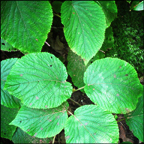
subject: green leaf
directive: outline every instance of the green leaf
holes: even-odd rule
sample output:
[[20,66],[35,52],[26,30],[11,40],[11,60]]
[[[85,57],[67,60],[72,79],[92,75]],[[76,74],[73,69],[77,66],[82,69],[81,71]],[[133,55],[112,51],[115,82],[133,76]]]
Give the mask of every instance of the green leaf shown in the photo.
[[[88,65],[89,65],[94,61],[97,59],[100,59],[104,57],[105,55],[101,52],[99,51],[89,62],[87,66],[85,66],[84,61],[81,59],[82,58],[70,50],[68,54],[67,61],[68,59],[68,66],[67,64],[68,74],[71,76],[72,80],[72,81],[76,87],[77,86],[79,88],[83,87],[85,85],[83,81],[84,73]],[[83,88],[81,91],[84,92]]]
[[1,19],[1,37],[14,47],[19,49],[20,50],[25,53],[26,52],[30,53],[33,52],[40,52],[44,43],[47,38],[47,34],[49,33],[52,23],[52,19],[53,15],[51,6],[49,2],[47,1],[28,1],[30,2],[24,1],[2,1],[1,4],[1,12],[2,10]]
[[19,127],[24,131],[29,134],[29,135],[38,137],[39,138],[44,138],[51,137],[56,135],[63,129],[65,124],[68,117],[66,109],[67,111],[68,107],[68,103],[66,102],[60,106],[56,108],[46,109],[47,110],[39,109],[32,109],[25,106],[22,106],[16,117],[10,124],[10,125],[14,125]]
[[137,5],[140,3],[140,0],[136,0],[138,1],[132,1],[130,8],[131,10]]
[[144,10],[144,1],[140,2],[137,6],[135,6],[133,10],[137,11],[141,11]]
[[23,104],[27,106],[27,107],[36,108],[43,108],[43,109],[56,107],[60,105],[69,98],[70,98],[72,91],[72,87],[70,83],[66,82],[67,76],[68,77],[66,69],[63,63],[57,58],[53,55],[46,52],[41,53],[40,51],[40,53],[36,53],[28,54],[24,56],[16,62],[7,78],[7,83],[6,81],[5,87],[8,91],[9,93],[22,100]]
[[[67,71],[68,69],[68,74],[71,76],[72,80],[72,81],[76,87],[77,86],[79,88],[84,86],[85,85],[83,81],[84,71],[85,73],[86,67],[84,64],[84,62],[81,58],[81,57],[74,53],[73,51],[69,50],[67,60],[68,60]],[[84,92],[83,89],[82,92]]]
[[9,51],[9,52],[13,51],[17,51],[18,50],[14,48],[8,43],[3,39],[1,37],[1,50],[5,51]]
[[108,27],[106,30],[105,35],[105,39],[103,45],[102,44],[101,50],[102,50],[106,51],[108,48],[112,48],[114,44],[114,39],[113,34],[112,27]]
[[100,106],[100,107],[113,113],[121,113],[126,114],[126,113],[134,110],[138,101],[138,98],[141,96],[143,89],[138,78],[138,76],[135,70],[130,64],[125,61],[121,60],[117,58],[103,58],[105,59],[97,60],[88,67],[84,74],[84,83],[86,84],[84,90],[89,98],[96,104]]
[[35,136],[31,136],[29,135],[25,132],[19,128],[18,127],[12,138],[13,143],[17,143],[19,144],[23,143],[21,144],[27,143],[25,144],[30,143],[45,143],[45,144],[50,142],[52,139],[53,138],[36,138]]
[[15,117],[19,109],[15,108],[15,109],[8,108],[4,106],[1,105],[1,137],[6,138],[11,140],[14,133],[16,129],[16,126],[10,126],[9,124]]
[[60,1],[54,1],[52,4],[52,6],[55,12],[60,13],[61,9],[62,2]]
[[129,112],[126,116],[125,114],[126,120],[126,122],[130,129],[133,133],[140,141],[144,142],[144,135],[143,137],[144,129],[144,124],[143,120],[144,116],[143,109],[144,108],[143,105],[143,97],[142,95],[139,99],[136,109],[130,113]]
[[131,2],[131,0],[125,0],[130,4]]
[[7,77],[9,74],[11,70],[11,69],[16,62],[17,60],[17,58],[10,58],[12,59],[8,59],[1,61],[1,97],[0,95],[1,99],[1,104],[7,107],[12,108],[19,108],[20,106],[20,100],[13,96],[9,94],[7,90],[3,90]]
[[71,50],[81,57],[84,60],[85,66],[93,56],[96,55],[96,54],[102,45],[102,44],[104,40],[104,36],[106,25],[105,15],[104,14],[101,7],[96,3],[93,1],[66,1],[62,4],[61,11],[61,17],[62,23],[64,26],[64,31],[65,37]]
[[65,131],[66,143],[118,143],[119,137],[119,132],[117,123],[112,114],[106,111],[102,110],[99,106],[93,105],[84,105],[86,106],[81,106],[81,107],[75,110],[74,115],[69,117],[67,121],[64,129]]
[[107,27],[109,27],[111,23],[117,16],[117,7],[115,3],[115,1],[97,1],[97,2],[102,8],[106,17],[106,21]]

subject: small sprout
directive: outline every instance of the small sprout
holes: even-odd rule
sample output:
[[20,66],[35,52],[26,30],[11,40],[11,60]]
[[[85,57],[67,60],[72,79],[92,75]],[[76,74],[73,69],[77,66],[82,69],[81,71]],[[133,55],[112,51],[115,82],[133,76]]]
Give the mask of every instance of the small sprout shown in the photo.
[[47,108],[47,104],[45,107]]
[[51,122],[53,120],[48,120]]
[[32,103],[28,104],[31,105],[32,105]]
[[93,90],[95,90],[94,88]]
[[72,13],[75,14],[75,12]]
[[121,65],[119,68],[121,69]]
[[38,39],[35,40],[38,41]]
[[23,76],[23,74],[20,74],[20,76]]

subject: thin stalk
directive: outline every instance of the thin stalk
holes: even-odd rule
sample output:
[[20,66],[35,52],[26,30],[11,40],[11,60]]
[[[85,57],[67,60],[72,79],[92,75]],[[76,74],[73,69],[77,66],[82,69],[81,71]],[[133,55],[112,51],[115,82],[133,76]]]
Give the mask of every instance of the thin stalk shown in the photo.
[[50,48],[50,44],[49,43],[45,41],[45,42]]
[[55,135],[53,139],[52,144],[54,144],[56,135]]
[[105,53],[104,51],[100,50],[98,51],[102,51],[100,52]]
[[61,18],[61,16],[57,14],[54,13],[54,15],[55,15]]
[[72,115],[73,115],[69,110],[67,111]]
[[121,119],[116,122],[120,122],[126,119],[124,118],[125,119]]
[[78,105],[81,106],[79,103],[74,100],[70,98],[69,99]]
[[74,91],[74,92],[78,91],[82,89],[84,89],[85,85],[84,87],[79,88],[75,90]]

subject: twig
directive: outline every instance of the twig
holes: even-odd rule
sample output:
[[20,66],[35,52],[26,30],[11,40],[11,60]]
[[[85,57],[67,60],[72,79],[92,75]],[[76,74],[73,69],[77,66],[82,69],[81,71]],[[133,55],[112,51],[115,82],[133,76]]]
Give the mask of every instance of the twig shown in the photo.
[[79,88],[75,90],[74,91],[74,92],[78,91],[82,89],[84,89],[85,85],[84,87]]
[[49,43],[45,41],[45,42],[50,48],[50,44]]
[[61,18],[61,16],[57,14],[54,13],[54,15],[55,15]]
[[104,53],[106,53],[104,51],[100,50],[98,51],[100,51]]
[[79,103],[70,98],[69,99],[78,105],[81,106]]
[[125,119],[121,119],[116,122],[120,122],[126,119],[124,118]]
[[53,139],[52,144],[54,144],[56,135],[55,135]]

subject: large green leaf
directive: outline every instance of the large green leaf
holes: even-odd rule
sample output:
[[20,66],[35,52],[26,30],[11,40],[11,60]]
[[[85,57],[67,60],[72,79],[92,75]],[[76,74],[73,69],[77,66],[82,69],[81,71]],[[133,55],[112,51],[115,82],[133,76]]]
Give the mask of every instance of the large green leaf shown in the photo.
[[[105,55],[101,52],[99,51],[89,62],[87,66],[85,66],[84,62],[81,58],[81,57],[76,54],[72,51],[70,50],[68,54],[67,60],[68,58],[68,63],[67,67],[69,75],[70,75],[75,86],[77,86],[79,88],[84,86],[85,85],[83,81],[84,73],[88,65],[90,65],[94,60],[103,58]],[[83,88],[81,91],[84,92]]]
[[11,51],[9,52],[13,51],[17,51],[18,49],[13,48],[10,44],[1,38],[1,50],[6,51]]
[[16,129],[16,126],[10,126],[9,124],[15,117],[19,109],[15,108],[16,109],[8,108],[6,107],[1,105],[1,137],[6,138],[11,140],[14,133]]
[[25,106],[22,106],[16,117],[10,124],[10,125],[14,125],[19,127],[24,131],[29,134],[29,135],[38,137],[39,138],[44,138],[51,137],[56,135],[63,129],[65,124],[68,117],[66,109],[67,111],[68,107],[68,104],[67,102],[56,108],[46,109],[47,110],[41,109],[32,109]]
[[25,144],[31,143],[35,144],[36,143],[45,143],[45,144],[50,142],[52,139],[53,138],[38,138],[34,136],[31,136],[19,128],[18,127],[12,138],[12,141],[15,143],[22,144],[27,143]]
[[112,114],[106,111],[102,110],[99,106],[93,105],[84,105],[86,106],[82,106],[75,111],[73,116],[70,116],[67,121],[64,129],[65,131],[66,142],[69,143],[117,143],[119,139],[119,134],[118,127],[117,123]]
[[69,98],[70,98],[72,91],[72,87],[70,83],[66,81],[68,75],[65,67],[63,63],[57,58],[53,55],[45,52],[41,53],[40,51],[40,53],[36,53],[28,54],[24,56],[16,62],[7,78],[7,83],[6,81],[5,87],[8,91],[11,94],[22,100],[23,104],[29,107],[34,108],[43,108],[43,109],[56,107],[60,105]]
[[15,64],[18,59],[16,58],[10,58],[12,59],[7,59],[2,61],[1,64],[1,97],[0,95],[1,100],[1,104],[7,107],[12,108],[19,108],[20,106],[20,100],[19,100],[15,97],[9,94],[7,90],[3,90],[7,77],[9,74],[13,65]]
[[31,52],[37,52],[41,51],[41,49],[44,43],[47,38],[47,35],[50,30],[52,23],[52,19],[53,15],[51,6],[49,2],[47,1],[28,1],[30,2],[24,1],[2,1],[1,4],[1,12],[2,10],[1,17],[1,37],[14,47],[19,49],[20,50],[25,53],[26,52],[30,53]]
[[144,1],[142,1],[137,5],[135,6],[133,10],[137,11],[141,11],[144,10]]
[[138,76],[135,70],[130,64],[125,61],[121,60],[117,58],[103,58],[105,59],[97,60],[88,67],[84,74],[84,83],[86,84],[84,90],[89,98],[95,103],[99,105],[100,107],[113,113],[121,113],[125,114],[126,113],[134,110],[138,101],[138,99],[142,94],[143,89],[142,86],[139,81]]
[[106,21],[107,27],[109,27],[112,21],[116,18],[117,14],[117,7],[115,3],[115,1],[96,1],[102,8],[104,12],[106,17]]
[[66,1],[62,4],[61,11],[61,18],[62,22],[64,25],[64,33],[69,46],[73,52],[74,52],[79,55],[83,59],[85,64],[87,64],[92,57],[96,54],[102,45],[102,44],[104,40],[104,35],[106,26],[106,22],[104,13],[99,5],[93,1]]
[[144,132],[144,124],[143,120],[144,116],[143,109],[144,109],[143,104],[143,97],[142,95],[139,99],[136,109],[130,113],[129,112],[126,116],[125,114],[126,118],[126,122],[130,129],[133,133],[140,141],[144,142],[144,134],[143,136]]

